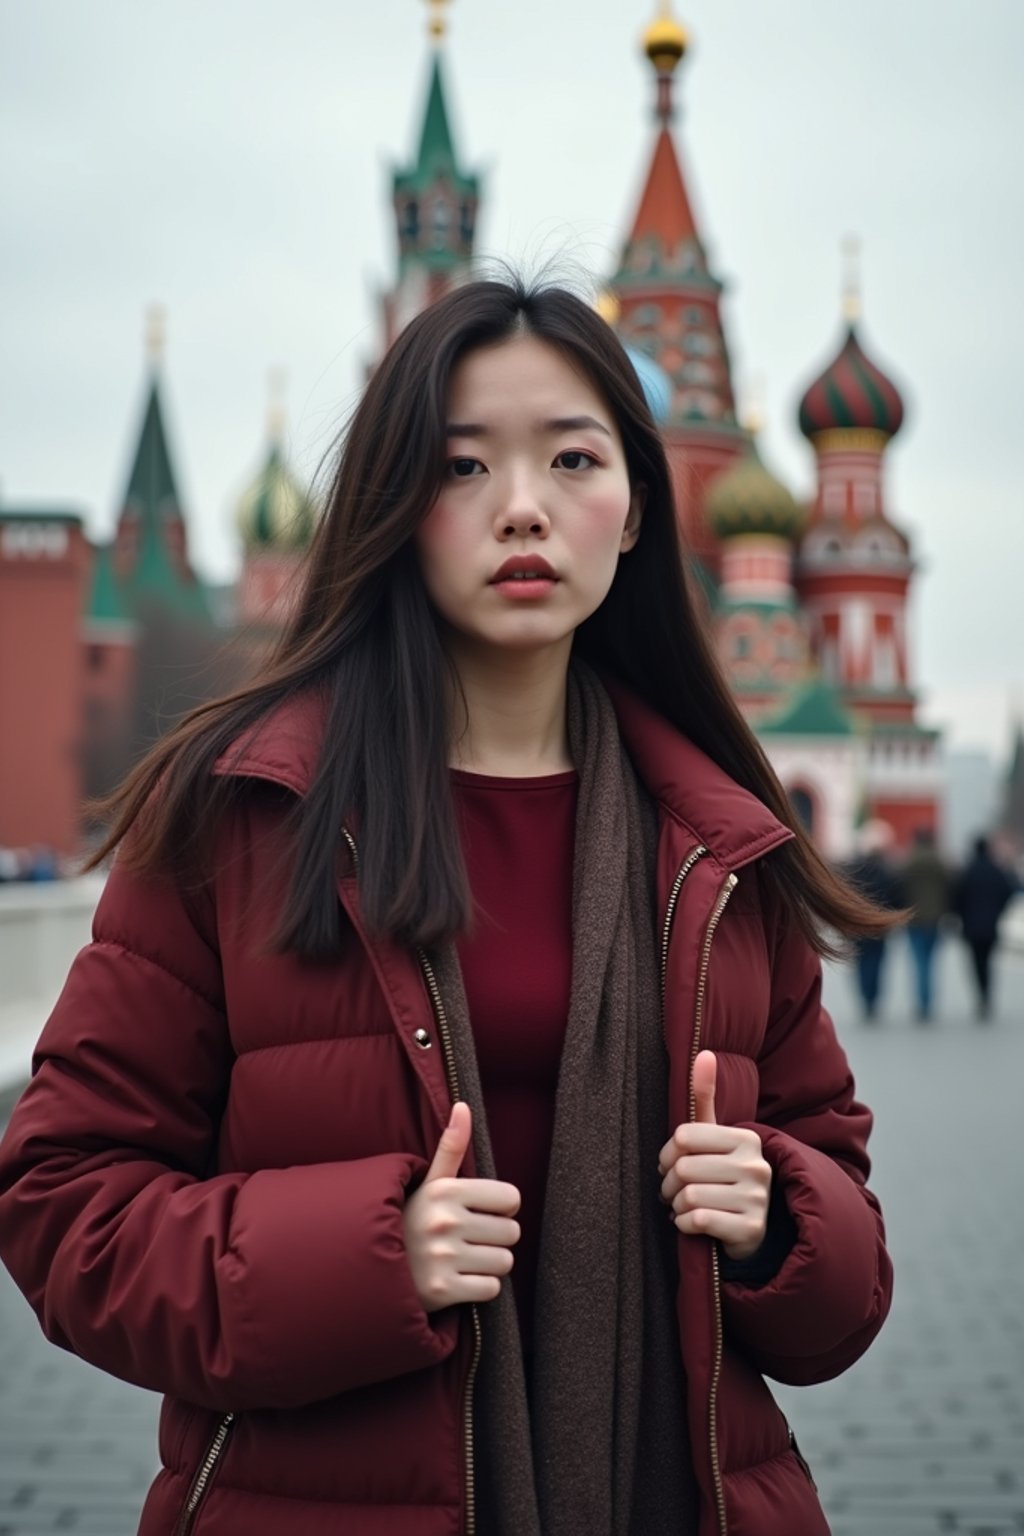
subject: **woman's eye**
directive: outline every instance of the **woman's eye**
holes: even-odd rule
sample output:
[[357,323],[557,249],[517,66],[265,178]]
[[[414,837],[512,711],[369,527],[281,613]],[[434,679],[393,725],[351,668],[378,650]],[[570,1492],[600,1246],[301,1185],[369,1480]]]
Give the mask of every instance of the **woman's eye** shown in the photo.
[[465,457],[450,459],[445,470],[451,478],[470,478],[478,472],[484,472],[484,466],[476,459]]
[[594,466],[598,462],[594,456],[581,450],[568,450],[559,454],[556,459],[556,465],[568,470],[575,470],[588,468]]

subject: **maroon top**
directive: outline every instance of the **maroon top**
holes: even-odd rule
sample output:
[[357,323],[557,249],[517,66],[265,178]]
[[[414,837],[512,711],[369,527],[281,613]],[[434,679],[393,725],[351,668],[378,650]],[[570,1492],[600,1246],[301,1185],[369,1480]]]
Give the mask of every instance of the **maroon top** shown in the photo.
[[458,945],[498,1177],[516,1185],[521,1194],[521,1239],[516,1248],[513,1279],[525,1349],[530,1350],[533,1296],[559,1068],[570,1003],[572,955],[572,873],[578,778],[575,770],[536,778],[504,778],[451,770],[463,846],[476,914],[474,931]]

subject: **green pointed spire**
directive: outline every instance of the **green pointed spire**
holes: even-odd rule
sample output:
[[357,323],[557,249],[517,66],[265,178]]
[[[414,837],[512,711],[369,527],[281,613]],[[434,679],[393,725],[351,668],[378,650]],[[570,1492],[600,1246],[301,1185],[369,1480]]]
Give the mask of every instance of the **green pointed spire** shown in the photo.
[[157,375],[153,373],[144,419],[124,501],[125,511],[138,518],[143,525],[148,519],[156,523],[163,518],[182,518],[162,416]]
[[401,276],[416,264],[432,271],[445,271],[472,259],[479,188],[478,178],[463,171],[459,164],[452,135],[443,77],[441,53],[435,49],[432,58],[426,105],[415,165],[393,176],[393,197],[399,242]]
[[450,129],[442,79],[440,53],[434,53],[426,112],[423,123],[416,167],[413,174],[421,186],[425,186],[439,174],[457,175],[457,164]]
[[162,341],[162,315],[155,312],[149,316],[148,346],[151,360],[149,387],[143,420],[119,520],[117,540],[126,542],[130,552],[128,569],[119,583],[122,602],[129,612],[136,612],[139,602],[159,601],[163,606],[190,619],[209,619],[209,611],[203,586],[189,566],[186,551],[186,531],[164,424],[160,395],[158,365]]

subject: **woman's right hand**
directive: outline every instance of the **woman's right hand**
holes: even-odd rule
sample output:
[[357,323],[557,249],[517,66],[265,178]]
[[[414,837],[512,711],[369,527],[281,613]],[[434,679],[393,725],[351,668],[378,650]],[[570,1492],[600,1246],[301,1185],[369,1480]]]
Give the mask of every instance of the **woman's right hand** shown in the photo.
[[425,1311],[430,1313],[455,1304],[492,1301],[499,1295],[502,1278],[513,1268],[512,1248],[520,1237],[520,1225],[513,1219],[520,1207],[520,1192],[511,1184],[489,1179],[464,1179],[457,1177],[472,1136],[472,1114],[468,1105],[460,1101],[452,1107],[451,1116],[424,1181],[404,1205],[405,1245],[416,1288]]

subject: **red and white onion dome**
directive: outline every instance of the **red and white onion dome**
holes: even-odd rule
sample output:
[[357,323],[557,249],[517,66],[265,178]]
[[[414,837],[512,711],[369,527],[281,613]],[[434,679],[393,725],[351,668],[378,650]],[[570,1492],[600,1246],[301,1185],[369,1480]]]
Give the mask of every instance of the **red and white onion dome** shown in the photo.
[[851,323],[840,351],[824,371],[806,390],[799,407],[799,426],[802,433],[812,441],[821,434],[846,430],[862,430],[876,432],[889,439],[898,432],[904,420],[904,405],[896,386],[867,356],[860,343],[855,326]]

